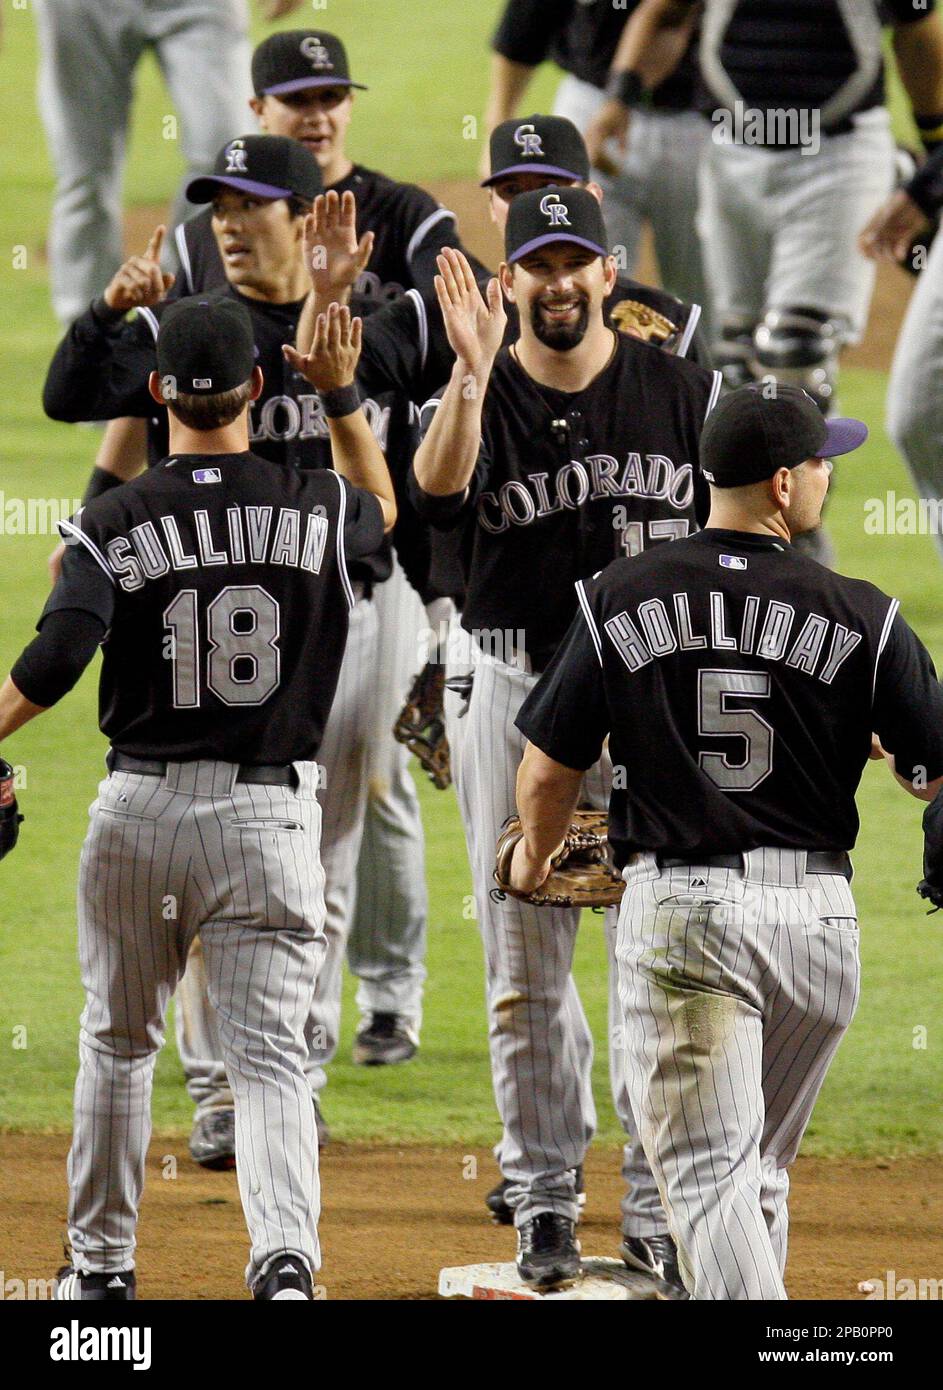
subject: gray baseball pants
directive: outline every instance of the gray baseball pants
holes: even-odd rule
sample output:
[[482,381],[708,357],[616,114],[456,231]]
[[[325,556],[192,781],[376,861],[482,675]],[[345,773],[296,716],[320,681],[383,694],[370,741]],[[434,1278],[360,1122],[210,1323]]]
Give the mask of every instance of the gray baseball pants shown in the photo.
[[781,150],[708,140],[701,166],[698,226],[717,325],[734,320],[756,325],[768,310],[807,308],[829,315],[841,325],[845,342],[857,342],[865,328],[875,277],[875,265],[856,249],[857,234],[891,191],[894,174],[894,145],[887,111],[879,107],[860,116],[853,132],[821,136],[817,153],[803,154],[800,148]]
[[86,1003],[81,1019],[72,1147],[69,1156],[69,1234],[75,1267],[88,1273],[127,1270],[134,1265],[135,1231],[151,1128],[150,1103],[155,1060],[163,1041],[166,1009],[198,932],[228,1080],[234,1097],[237,1178],[252,1245],[245,1277],[250,1287],[285,1253],[301,1258],[313,1273],[321,1263],[317,1229],[320,1201],[315,1117],[305,1073],[305,1027],[324,948],[324,877],[319,858],[320,818],[315,763],[297,763],[298,789],[238,783],[230,762],[169,763],[164,778],[117,771],[100,783],[81,857],[78,890],[79,953]]
[[[57,179],[49,230],[48,251],[53,308],[61,323],[70,323],[105,287],[123,261],[122,214],[123,168],[136,67],[146,48],[152,48],[180,120],[179,145],[186,167],[185,180],[210,171],[217,151],[227,141],[256,127],[247,103],[251,95],[248,0],[35,0],[40,48],[38,102]],[[170,218],[174,225],[192,212],[180,188]],[[165,124],[146,134],[150,143],[177,138],[175,126]]]
[[[484,945],[492,1079],[503,1131],[497,1155],[503,1176],[511,1181],[507,1196],[518,1225],[544,1211],[554,1211],[575,1221],[578,1216],[574,1171],[583,1161],[597,1123],[590,1075],[594,1051],[592,1034],[571,971],[580,912],[570,909],[536,908],[510,897],[498,902],[492,898],[495,847],[502,822],[516,810],[516,777],[526,741],[512,721],[538,677],[472,649],[474,683],[467,714],[458,721],[458,701],[447,695],[448,729],[458,796],[471,866],[477,918]],[[606,933],[610,967],[610,1072],[616,1111],[628,1136],[621,1168],[629,1188],[622,1204],[622,1229],[628,1236],[649,1236],[667,1231],[667,1220],[638,1136],[625,1079],[621,1049],[621,1018],[614,984],[615,911],[598,924]],[[582,797],[593,806],[607,807],[612,772],[607,756],[586,774]],[[466,666],[450,642],[450,663],[456,674]],[[453,742],[457,723],[463,727]]]
[[624,873],[627,886],[619,914],[617,956],[629,1093],[677,1247],[683,1281],[695,1300],[784,1300],[789,1172],[831,1061],[854,1014],[859,990],[858,923],[850,886],[843,876],[806,874],[804,852],[755,850],[744,857],[744,871],[694,865],[660,870],[651,854],[640,855]]
[[[372,600],[359,598],[353,610],[337,689],[320,750],[322,823],[321,856],[326,882],[325,956],[317,982],[308,1025],[309,1053],[306,1069],[313,1094],[327,1085],[326,1069],[339,1043],[344,954],[360,980],[357,1003],[363,1013],[391,1012],[403,1015],[417,1031],[421,1023],[427,908],[422,823],[406,750],[392,739],[392,723],[408,684],[401,672],[415,663],[421,607],[398,568],[390,582],[378,587]],[[206,989],[205,975],[197,942],[176,997],[176,1041],[198,1118],[213,1108],[229,1108],[233,1103]]]
[[918,277],[900,333],[892,364],[887,394],[887,431],[905,460],[921,498],[937,505],[929,514],[930,530],[940,554],[943,559],[943,528],[940,523],[943,500],[943,394],[939,388],[943,376],[943,235],[938,235],[930,250],[926,265]]

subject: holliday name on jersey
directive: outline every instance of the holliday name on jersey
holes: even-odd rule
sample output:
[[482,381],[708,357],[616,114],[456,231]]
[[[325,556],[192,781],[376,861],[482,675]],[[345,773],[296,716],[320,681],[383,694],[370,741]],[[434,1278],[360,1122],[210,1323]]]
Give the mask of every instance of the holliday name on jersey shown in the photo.
[[625,609],[604,623],[606,635],[630,672],[638,671],[655,659],[681,651],[711,650],[736,652],[773,662],[784,661],[786,665],[830,685],[844,662],[864,638],[860,632],[811,612],[798,624],[794,605],[749,594],[744,601],[742,619],[738,625],[731,614],[728,596],[720,592],[710,593],[710,618],[705,631],[695,631],[687,592],[675,592],[668,604],[658,597],[639,603],[634,620]]
[[284,565],[320,573],[330,524],[322,508],[313,508],[305,518],[298,508],[246,505],[226,509],[226,535],[214,537],[207,509],[195,509],[188,520],[192,541],[183,540],[178,517],[169,514],[159,517],[160,530],[150,519],[131,528],[127,535],[119,535],[106,542],[103,555],[93,541],[72,522],[63,522],[60,529],[65,541],[83,543],[125,592],[133,592],[174,570],[181,571],[203,567],[248,564]]
[[587,502],[624,497],[642,497],[666,501],[679,512],[689,509],[693,498],[694,480],[691,464],[676,465],[665,455],[632,452],[622,468],[615,457],[603,453],[587,456],[586,461],[572,460],[559,469],[553,477],[545,472],[531,474],[520,480],[508,480],[496,491],[482,492],[478,502],[478,520],[483,529],[493,534],[500,534],[511,525],[524,526],[566,510],[577,510]]

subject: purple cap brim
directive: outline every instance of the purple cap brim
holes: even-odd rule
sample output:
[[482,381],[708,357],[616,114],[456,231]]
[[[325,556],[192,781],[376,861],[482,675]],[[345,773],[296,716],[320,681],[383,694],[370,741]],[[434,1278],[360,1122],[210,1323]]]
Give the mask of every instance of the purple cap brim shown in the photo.
[[292,190],[278,187],[232,176],[202,176],[189,183],[185,191],[188,201],[199,204],[212,201],[216,189],[220,186],[231,187],[261,197],[272,199],[289,198],[293,196]]
[[826,435],[819,456],[828,458],[845,454],[858,448],[867,440],[869,433],[868,426],[858,419],[847,417],[837,417],[826,421]]
[[280,95],[316,87],[329,86],[344,86],[361,90],[370,90],[363,84],[357,83],[346,77],[302,77],[267,87],[258,95]]
[[578,183],[586,182],[586,176],[560,167],[534,163],[523,163],[504,168],[481,182],[480,187],[488,187],[503,178],[518,173],[552,174],[570,179]]
[[513,264],[532,251],[548,244],[562,242],[570,242],[588,249],[601,256],[605,257],[610,254],[608,250],[589,240],[575,235],[559,232],[551,232],[533,239],[514,251],[508,258],[508,263]]

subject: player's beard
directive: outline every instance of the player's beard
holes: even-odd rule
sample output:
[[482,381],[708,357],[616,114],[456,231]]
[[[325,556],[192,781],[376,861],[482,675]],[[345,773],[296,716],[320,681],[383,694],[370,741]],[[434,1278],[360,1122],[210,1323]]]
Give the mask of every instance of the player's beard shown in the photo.
[[541,343],[550,348],[559,351],[573,350],[581,343],[587,331],[589,322],[589,301],[584,297],[581,302],[576,320],[572,323],[556,323],[549,321],[542,315],[540,301],[535,299],[531,307],[531,323],[535,335]]

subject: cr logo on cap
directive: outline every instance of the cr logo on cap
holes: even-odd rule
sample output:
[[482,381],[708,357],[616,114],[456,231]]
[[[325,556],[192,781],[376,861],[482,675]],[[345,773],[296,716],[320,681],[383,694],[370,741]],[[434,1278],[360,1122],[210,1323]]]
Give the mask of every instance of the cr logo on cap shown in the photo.
[[322,69],[332,67],[329,51],[317,36],[305,36],[300,45],[300,51],[311,62],[313,67]]
[[247,160],[244,140],[240,138],[233,141],[226,147],[225,152],[227,162],[225,173],[248,173]]
[[551,227],[572,225],[567,215],[567,207],[561,203],[558,193],[549,193],[541,201],[539,205],[541,212],[550,218]]
[[543,158],[544,154],[541,138],[536,132],[533,124],[527,123],[518,127],[513,135],[514,143],[522,150],[522,155],[526,158],[534,157]]

